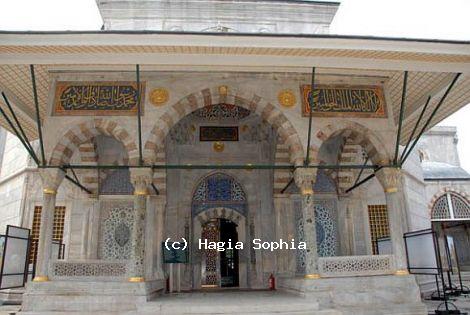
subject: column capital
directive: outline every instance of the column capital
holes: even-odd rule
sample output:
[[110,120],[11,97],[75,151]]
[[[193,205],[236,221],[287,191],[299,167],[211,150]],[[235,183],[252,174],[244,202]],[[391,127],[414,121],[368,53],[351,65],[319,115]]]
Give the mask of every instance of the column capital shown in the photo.
[[144,168],[135,168],[130,170],[131,181],[134,187],[134,195],[148,195],[148,191],[147,187],[152,183],[153,179],[153,171],[152,169]]
[[398,186],[400,182],[402,172],[400,168],[384,168],[376,172],[376,176],[382,185],[386,193],[393,193],[398,191]]
[[43,192],[47,194],[56,194],[59,186],[65,176],[65,172],[58,168],[49,168],[45,169],[40,169],[39,172],[41,179],[43,187]]
[[315,182],[317,173],[317,169],[315,168],[297,168],[294,172],[294,179],[295,183],[300,190],[302,195],[312,195],[313,193],[313,186]]

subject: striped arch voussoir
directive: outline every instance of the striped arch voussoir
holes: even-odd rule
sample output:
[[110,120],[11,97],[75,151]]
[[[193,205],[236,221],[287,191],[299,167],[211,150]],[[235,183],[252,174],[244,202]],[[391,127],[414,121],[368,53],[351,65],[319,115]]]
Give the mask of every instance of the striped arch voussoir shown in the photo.
[[210,105],[222,103],[236,105],[249,110],[259,115],[274,128],[289,147],[290,159],[291,163],[295,165],[301,165],[303,160],[304,152],[300,139],[294,127],[281,111],[272,104],[254,93],[247,93],[246,91],[236,90],[229,87],[222,87],[218,87],[206,88],[196,93],[189,94],[170,107],[156,122],[144,146],[144,160],[152,165],[156,158],[156,151],[163,148],[165,138],[171,128],[179,121],[187,115],[196,110]]
[[374,164],[381,165],[387,164],[391,161],[387,150],[382,141],[368,128],[355,122],[347,121],[339,121],[334,124],[330,124],[318,131],[315,136],[322,144],[329,139],[342,133],[347,137],[363,147],[370,159]]
[[137,151],[137,147],[135,143],[128,132],[114,121],[103,119],[93,119],[79,124],[70,128],[58,142],[52,152],[49,162],[50,165],[61,165],[68,164],[72,156],[81,144],[88,142],[94,137],[98,135],[103,135],[110,136],[121,142],[124,146],[128,154],[130,161]]

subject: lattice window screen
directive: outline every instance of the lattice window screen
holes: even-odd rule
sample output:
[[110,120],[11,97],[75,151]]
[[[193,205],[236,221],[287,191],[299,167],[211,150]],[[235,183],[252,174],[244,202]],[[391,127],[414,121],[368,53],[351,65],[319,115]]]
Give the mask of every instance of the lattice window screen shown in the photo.
[[437,199],[433,206],[432,211],[431,219],[434,220],[450,219],[451,218],[450,211],[447,199],[447,195],[443,195]]
[[378,254],[377,249],[377,239],[382,237],[386,237],[390,235],[389,230],[388,214],[386,205],[368,205],[368,209],[370,230],[372,246],[373,254]]
[[[34,210],[33,220],[32,224],[31,235],[33,242],[31,243],[30,262],[34,261],[37,249],[36,248],[40,230],[41,218],[42,206],[36,206]],[[63,238],[65,218],[65,206],[56,206],[54,214],[53,229],[53,240],[62,242]]]
[[451,195],[451,200],[455,219],[470,219],[470,206],[464,199],[459,196],[452,194]]

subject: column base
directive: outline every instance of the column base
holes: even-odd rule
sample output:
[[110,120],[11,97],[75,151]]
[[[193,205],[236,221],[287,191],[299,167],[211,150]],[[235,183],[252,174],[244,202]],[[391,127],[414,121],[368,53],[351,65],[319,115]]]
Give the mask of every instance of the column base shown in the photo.
[[319,279],[321,278],[319,274],[307,274],[303,276],[305,277],[303,278],[308,279]]
[[143,277],[131,277],[127,280],[130,282],[143,282],[145,281]]
[[396,271],[395,274],[395,275],[400,276],[404,276],[409,275],[409,274],[408,270],[404,269],[400,269]]
[[33,282],[45,282],[49,281],[49,280],[48,276],[35,276],[35,279],[34,277]]

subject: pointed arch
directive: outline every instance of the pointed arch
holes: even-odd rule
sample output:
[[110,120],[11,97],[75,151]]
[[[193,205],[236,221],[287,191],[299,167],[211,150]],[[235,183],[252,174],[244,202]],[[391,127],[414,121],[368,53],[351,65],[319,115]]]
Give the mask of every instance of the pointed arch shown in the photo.
[[376,136],[373,131],[358,123],[346,120],[342,120],[328,125],[320,130],[314,136],[321,141],[320,145],[310,149],[314,159],[318,160],[318,155],[321,145],[331,138],[342,134],[354,142],[363,147],[369,158],[374,164],[379,165],[388,164],[390,160],[390,156],[386,147],[384,146],[383,141]]
[[455,219],[456,220],[470,220],[470,204],[469,195],[465,192],[449,187],[443,188],[434,195],[428,205],[429,213],[431,220],[435,221]]
[[138,158],[137,147],[130,134],[115,121],[104,119],[93,119],[78,124],[70,128],[59,141],[54,148],[49,159],[49,164],[57,166],[67,164],[69,163],[75,151],[77,151],[81,145],[88,142],[97,135],[103,135],[110,136],[121,142],[127,152],[130,163],[136,162]]
[[249,93],[224,86],[224,88],[219,87],[207,88],[195,93],[190,94],[184,97],[174,104],[170,106],[168,110],[157,119],[144,146],[144,158],[147,163],[153,163],[156,158],[156,152],[164,146],[164,141],[166,136],[172,127],[180,120],[187,115],[198,109],[208,106],[218,104],[227,104],[239,106],[249,110],[257,114],[274,128],[277,132],[280,138],[288,145],[289,149],[290,162],[295,165],[302,165],[304,157],[304,150],[300,139],[294,127],[281,110],[277,108],[269,102],[261,97],[253,93]]

